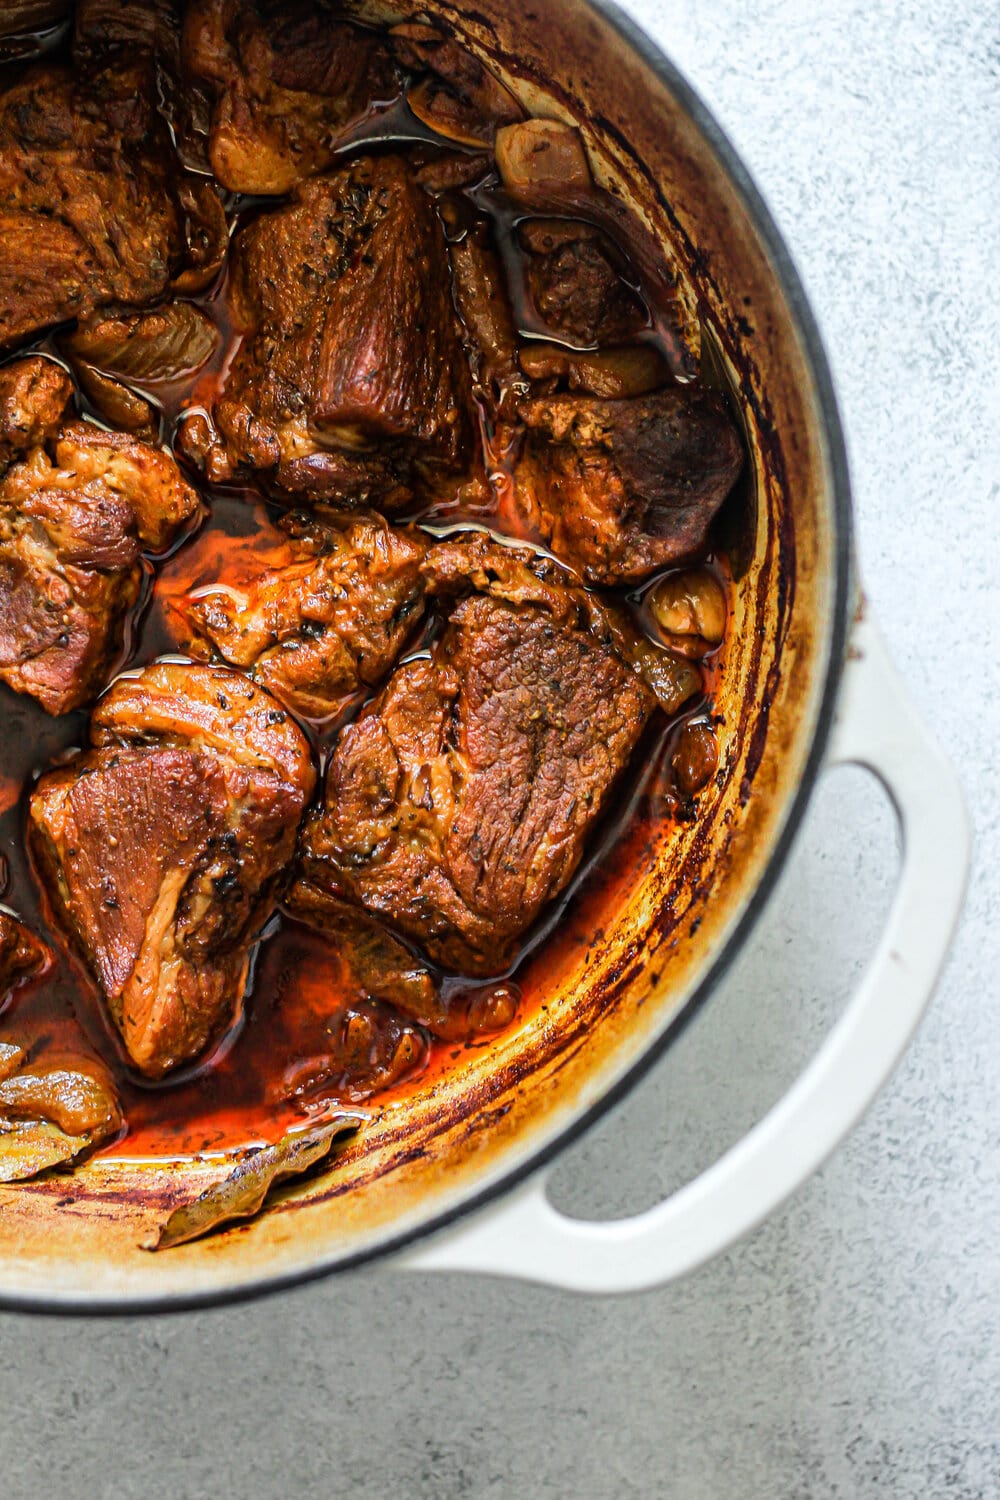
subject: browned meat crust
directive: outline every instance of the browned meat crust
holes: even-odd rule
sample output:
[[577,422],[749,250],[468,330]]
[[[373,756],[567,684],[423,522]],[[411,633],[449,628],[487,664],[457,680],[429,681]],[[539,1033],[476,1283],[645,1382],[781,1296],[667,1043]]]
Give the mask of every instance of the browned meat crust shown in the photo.
[[418,530],[394,528],[377,515],[339,513],[319,506],[312,514],[295,513],[278,521],[288,540],[286,553],[277,564],[268,562],[237,588],[200,589],[180,602],[178,607],[202,643],[214,648],[228,663],[249,671],[296,712],[319,719],[339,712],[360,689],[375,687],[387,674],[423,612],[424,583],[419,568],[428,543]]
[[53,361],[39,356],[9,362],[0,368],[0,473],[6,470],[14,459],[54,438],[73,395],[72,381],[63,369]]
[[569,395],[544,397],[522,403],[520,411],[528,431],[514,480],[519,507],[558,556],[577,568],[592,583],[610,585],[636,582],[705,548],[709,524],[739,475],[743,460],[741,441],[718,392],[678,385],[635,399],[611,400]]
[[585,346],[618,342],[634,336],[648,321],[646,310],[638,296],[620,275],[605,237],[594,227],[581,222],[562,219],[529,219],[521,225],[518,238],[528,254],[527,283],[536,314],[546,327],[575,344]]
[[[210,185],[181,181],[178,162],[150,85],[149,59],[131,53],[98,72],[83,74],[52,66],[28,68],[0,92],[0,348],[9,347],[46,328],[112,302],[143,306],[159,298],[183,271],[217,255],[221,208]],[[207,214],[214,226],[215,246],[203,244],[204,222]]]
[[410,501],[418,474],[459,470],[468,455],[471,438],[471,382],[449,289],[447,251],[436,209],[399,157],[361,159],[339,173],[311,180],[296,190],[288,206],[257,219],[236,238],[232,254],[233,310],[244,336],[213,411],[218,434],[197,436],[194,455],[214,480],[230,477],[239,467],[258,471],[275,491],[391,509]]
[[73,420],[60,425],[60,412],[71,390],[64,372],[36,357],[0,371],[0,452],[24,452],[0,479],[0,679],[18,692],[31,694],[53,715],[86,703],[103,685],[121,648],[125,616],[139,596],[142,552],[162,552],[199,513],[202,504],[169,455],[132,438]]
[[653,695],[613,649],[591,632],[575,591],[532,574],[529,555],[479,541],[470,546],[462,579],[462,543],[452,544],[439,564],[432,550],[423,568],[431,590],[484,589],[460,600],[430,654],[399,666],[385,689],[343,734],[329,763],[323,807],[307,826],[302,843],[304,882],[384,917],[448,968],[476,975],[498,973],[511,961],[519,940],[542,909],[570,881],[594,825],[654,706]]
[[184,19],[182,55],[187,73],[208,85],[214,97],[208,149],[209,162],[216,178],[230,190],[258,194],[284,194],[302,180],[333,165],[336,143],[346,123],[363,112],[372,99],[389,99],[398,91],[398,77],[388,48],[378,36],[338,19],[321,0],[289,0],[280,6],[236,0],[191,0]]
[[30,799],[32,844],[53,904],[88,960],[134,1063],[154,1077],[199,1054],[233,1014],[243,993],[250,946],[273,907],[276,882],[293,851],[298,821],[315,784],[309,749],[303,734],[269,694],[231,670],[190,664],[160,663],[119,679],[99,703],[91,721],[91,749],[41,778]]

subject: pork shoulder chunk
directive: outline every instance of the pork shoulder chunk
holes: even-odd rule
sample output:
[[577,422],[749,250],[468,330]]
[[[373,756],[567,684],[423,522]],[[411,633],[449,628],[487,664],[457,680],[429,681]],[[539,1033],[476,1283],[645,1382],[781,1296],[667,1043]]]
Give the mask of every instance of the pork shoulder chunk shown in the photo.
[[41,356],[32,356],[10,362],[0,367],[0,473],[6,471],[12,461],[30,450],[54,438],[73,396],[72,381],[61,366]]
[[30,799],[30,832],[39,867],[56,910],[91,968],[132,1061],[145,1073],[155,1077],[198,1055],[235,1014],[243,993],[251,946],[273,908],[276,885],[293,851],[299,821],[315,779],[306,738],[273,697],[236,671],[188,663],[158,663],[117,680],[92,714],[90,749],[41,778]]
[[213,96],[208,155],[213,175],[230,190],[258,194],[283,194],[310,175],[328,169],[335,160],[335,148],[346,124],[363,113],[372,100],[389,99],[398,91],[398,78],[389,50],[376,33],[348,24],[321,0],[295,0],[279,5],[263,0],[193,0],[186,10],[182,40],[182,60],[189,75],[207,84]]
[[257,470],[276,492],[391,510],[409,502],[420,477],[462,468],[471,440],[471,379],[451,298],[446,243],[436,209],[398,156],[360,159],[344,170],[299,186],[288,205],[258,218],[237,236],[232,253],[232,308],[243,338],[214,407],[214,429],[185,425],[183,443],[212,479],[226,479],[239,469]]
[[607,241],[598,229],[583,222],[564,219],[527,219],[519,227],[519,240],[527,255],[527,284],[536,315],[547,328],[574,344],[584,346],[621,342],[637,333],[648,322],[646,310],[637,293],[625,281],[616,266]]
[[[95,73],[84,74],[53,66],[30,67],[0,92],[0,348],[10,347],[52,325],[80,316],[112,302],[141,307],[159,298],[188,265],[192,250],[178,164],[148,76],[148,64],[138,55]],[[189,187],[194,199],[205,196],[204,187]]]
[[145,55],[160,54],[169,59],[179,38],[180,13],[185,0],[76,0],[74,18],[73,59],[82,69],[94,68],[123,52]]
[[33,695],[50,714],[61,714],[84,703],[100,690],[121,651],[126,615],[139,597],[142,575],[141,553],[160,553],[200,514],[201,501],[168,454],[125,435],[73,420],[61,423],[55,413],[68,395],[68,383],[37,370],[43,360],[20,361],[27,369],[9,375],[8,390],[22,388],[5,401],[0,378],[0,423],[7,414],[13,419],[0,429],[0,448],[25,450],[0,479],[0,679],[18,692]]
[[438,964],[471,975],[494,975],[510,964],[520,939],[547,903],[564,889],[579,864],[586,841],[654,706],[654,696],[616,651],[592,632],[577,591],[532,573],[531,556],[479,539],[470,545],[450,543],[439,560],[432,550],[423,567],[430,591],[460,596],[431,652],[399,666],[383,691],[343,733],[329,762],[324,803],[303,831],[301,884],[366,908],[417,942]]
[[320,719],[337,713],[360,689],[375,687],[388,673],[423,612],[424,582],[419,568],[428,543],[416,529],[392,527],[378,515],[340,513],[321,506],[311,513],[294,512],[277,522],[288,540],[281,556],[262,561],[236,585],[197,589],[177,606],[195,635],[194,650],[213,649],[227,662],[248,671],[300,715]]
[[718,392],[677,385],[633,399],[604,399],[573,395],[541,397],[521,403],[520,412],[527,429],[523,451],[514,476],[518,507],[558,557],[579,570],[591,584],[608,585],[634,583],[705,548],[710,522],[736,481],[744,461],[741,440]]

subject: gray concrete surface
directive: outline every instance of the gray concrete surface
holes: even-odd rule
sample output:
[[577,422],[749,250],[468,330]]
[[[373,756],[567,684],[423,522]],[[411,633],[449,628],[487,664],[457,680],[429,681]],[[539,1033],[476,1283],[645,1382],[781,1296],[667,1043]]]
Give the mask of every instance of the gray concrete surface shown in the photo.
[[[900,1073],[853,1139],[780,1215],[708,1270],[664,1292],[605,1302],[485,1281],[361,1273],[256,1305],[169,1320],[99,1323],[0,1318],[0,1493],[4,1500],[333,1496],[372,1500],[466,1497],[675,1497],[679,1500],[982,1499],[1000,1496],[1000,1272],[997,777],[1000,685],[996,571],[1000,416],[997,387],[1000,46],[995,8],[973,1],[807,5],[800,0],[633,0],[632,6],[714,107],[769,198],[804,274],[829,345],[850,441],[863,563],[872,599],[915,696],[959,763],[977,827],[978,848],[967,913],[937,1000]],[[889,900],[895,865],[893,826],[882,797],[861,774],[842,772],[825,782],[768,918],[722,992],[627,1105],[575,1150],[558,1173],[557,1198],[577,1211],[612,1214],[645,1204],[707,1162],[766,1108],[801,1066],[854,984]]]

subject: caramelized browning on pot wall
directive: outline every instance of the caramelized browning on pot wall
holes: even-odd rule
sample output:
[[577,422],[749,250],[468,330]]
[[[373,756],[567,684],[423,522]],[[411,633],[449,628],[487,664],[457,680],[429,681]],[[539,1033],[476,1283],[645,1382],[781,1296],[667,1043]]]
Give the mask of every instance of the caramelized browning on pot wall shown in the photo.
[[[553,973],[585,956],[611,923],[628,872],[653,861],[674,829],[698,819],[731,729],[715,712],[732,583],[718,513],[740,507],[740,421],[717,381],[696,379],[665,261],[650,271],[649,236],[595,185],[575,130],[529,117],[503,85],[442,32],[420,23],[374,33],[322,7],[203,3],[177,8],[77,6],[75,25],[38,36],[30,99],[62,123],[77,112],[156,202],[110,236],[123,260],[94,273],[95,230],[48,195],[52,146],[21,109],[5,135],[0,95],[0,210],[53,246],[45,296],[26,278],[0,324],[0,496],[0,677],[4,682],[0,799],[3,899],[27,932],[10,951],[48,956],[2,970],[0,1032],[36,1068],[69,1056],[115,1090],[115,1109],[71,1154],[187,1155],[269,1141],[339,1108],[372,1110],[453,1069],[539,1014]],[[162,109],[153,121],[123,110],[126,76],[157,77]],[[0,68],[8,104],[28,76],[17,60]],[[83,133],[79,170],[98,202],[102,193]],[[21,1119],[0,1103],[0,1135]],[[161,240],[136,249],[129,231]]]

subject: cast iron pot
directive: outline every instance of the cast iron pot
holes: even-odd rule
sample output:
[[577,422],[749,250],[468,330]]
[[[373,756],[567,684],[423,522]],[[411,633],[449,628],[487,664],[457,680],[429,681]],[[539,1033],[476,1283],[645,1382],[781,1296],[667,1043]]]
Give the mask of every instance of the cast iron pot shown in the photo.
[[[742,410],[753,471],[753,523],[740,565],[731,630],[717,701],[723,724],[722,774],[693,825],[680,827],[622,884],[615,922],[584,956],[556,965],[545,1013],[444,1081],[429,1082],[381,1114],[325,1175],[286,1195],[255,1222],[155,1256],[139,1247],[172,1204],[222,1175],[219,1163],[94,1160],[72,1177],[6,1187],[0,1200],[0,1301],[40,1310],[131,1311],[218,1302],[290,1284],[396,1252],[395,1266],[489,1271],[594,1292],[653,1286],[699,1265],[749,1231],[814,1171],[860,1116],[892,1071],[927,1004],[958,914],[967,863],[967,830],[955,776],[918,719],[888,661],[857,582],[846,464],[838,416],[820,340],[789,256],[747,173],[706,108],[653,44],[614,7],[594,0],[478,0],[428,7],[501,74],[530,110],[580,125],[596,179],[630,205],[679,270],[688,318]],[[563,1217],[545,1198],[545,1167],[656,1060],[748,938],[823,769],[846,762],[864,764],[882,779],[900,817],[904,846],[899,888],[883,939],[855,996],[814,1060],[781,1102],[712,1168],[659,1206],[627,1220],[597,1225]],[[394,19],[427,11],[421,0],[398,0]]]

